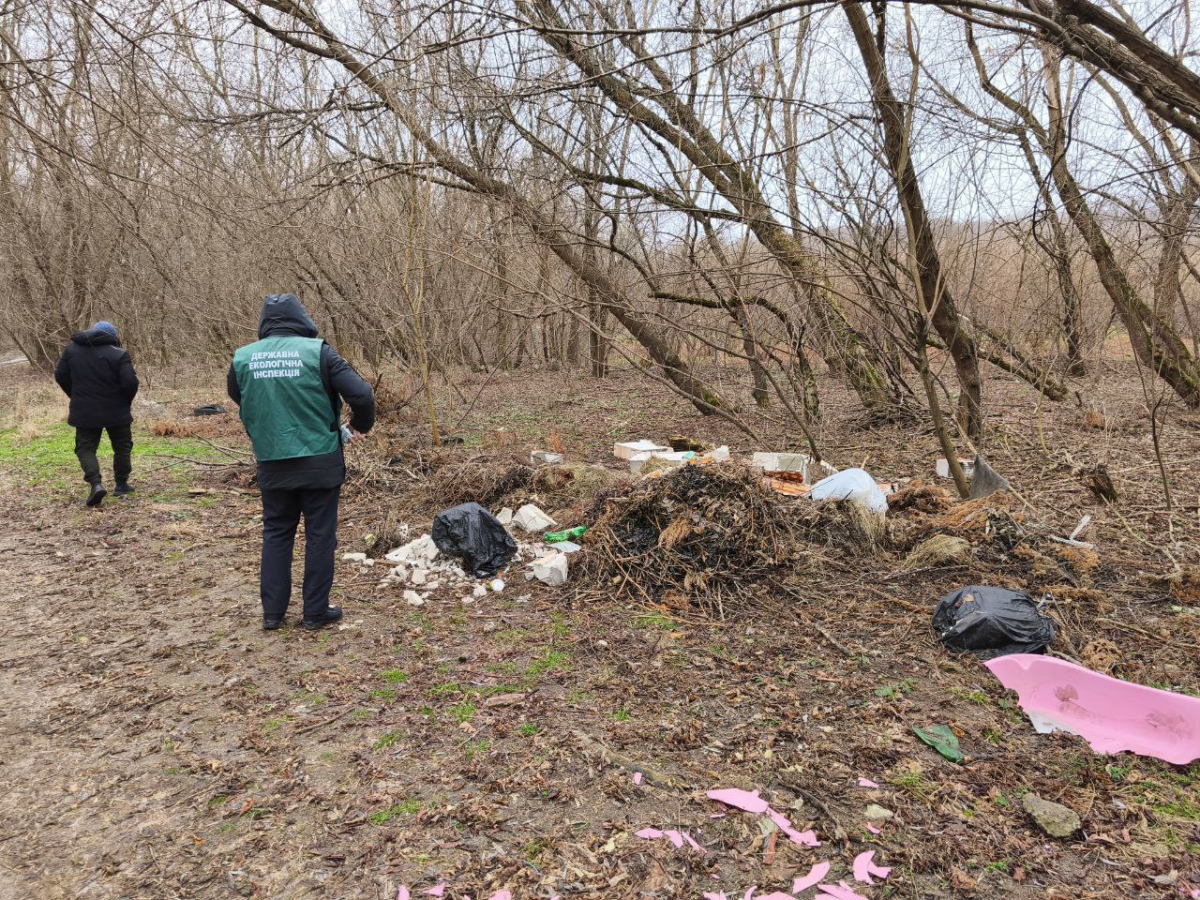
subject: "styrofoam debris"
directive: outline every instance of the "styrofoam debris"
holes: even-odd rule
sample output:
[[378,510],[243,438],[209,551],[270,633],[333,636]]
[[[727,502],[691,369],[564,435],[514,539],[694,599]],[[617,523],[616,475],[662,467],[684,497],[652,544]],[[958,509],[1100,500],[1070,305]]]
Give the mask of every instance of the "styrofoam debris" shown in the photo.
[[420,606],[425,604],[426,600],[424,596],[413,590],[408,589],[403,592],[403,598],[407,604],[414,606]]
[[568,554],[579,552],[583,549],[580,544],[570,541],[562,541],[554,544],[554,549],[560,552]]
[[422,585],[426,583],[428,576],[427,570],[418,568],[413,570],[409,579],[410,583],[417,585]]
[[534,504],[528,503],[521,507],[513,517],[512,522],[519,527],[528,532],[541,532],[557,524],[555,520]]
[[[949,463],[946,458],[938,458],[935,464],[935,470],[938,477],[946,479],[951,478]],[[974,470],[974,461],[968,461],[960,460],[964,475],[968,480],[972,477]]]
[[530,453],[531,464],[536,465],[554,465],[562,463],[564,459],[563,454],[540,450],[535,450]]
[[533,576],[541,582],[550,586],[558,586],[565,583],[568,578],[568,562],[566,554],[559,552],[554,552],[536,561],[532,565]]
[[487,587],[481,584],[474,587],[473,592],[473,598],[483,598],[488,592]]
[[614,456],[619,459],[627,461],[632,460],[636,454],[658,451],[670,451],[669,447],[662,446],[648,440],[618,443],[614,445]]
[[504,506],[496,516],[497,520],[503,525],[507,525],[511,523],[513,519],[513,509]]
[[501,579],[495,579],[490,582],[490,587],[493,592],[499,593],[503,591],[506,585],[505,581]]
[[368,558],[365,553],[357,552],[351,552],[343,554],[342,559],[343,562],[354,562],[365,563]]
[[696,457],[695,451],[673,451],[667,450],[639,453],[632,457],[629,462],[630,473],[639,474],[652,459],[658,468],[676,468],[681,467]]
[[385,557],[388,562],[397,563],[420,563],[434,560],[438,555],[438,550],[430,535],[425,534],[403,546],[390,551]]

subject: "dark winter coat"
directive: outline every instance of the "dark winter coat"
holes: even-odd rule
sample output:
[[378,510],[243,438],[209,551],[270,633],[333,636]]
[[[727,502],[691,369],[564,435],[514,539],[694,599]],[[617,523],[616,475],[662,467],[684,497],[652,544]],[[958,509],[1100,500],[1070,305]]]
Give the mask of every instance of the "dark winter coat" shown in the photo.
[[138,391],[139,383],[130,355],[121,346],[117,336],[106,330],[94,328],[76,333],[62,355],[55,369],[55,380],[70,399],[68,424],[78,428],[102,428],[128,425],[132,423],[131,404]]
[[[345,480],[345,464],[341,446],[333,452],[316,456],[258,462],[258,483],[261,490],[324,489],[340,486]],[[351,409],[350,427],[364,434],[374,426],[375,404],[371,386],[327,343],[321,347],[320,368],[322,383],[330,399],[335,418],[340,421],[343,398]],[[318,337],[318,329],[296,296],[292,294],[276,294],[265,297],[259,323],[258,338],[290,336],[313,338]],[[241,391],[232,364],[227,375],[228,396],[236,403],[241,404]]]

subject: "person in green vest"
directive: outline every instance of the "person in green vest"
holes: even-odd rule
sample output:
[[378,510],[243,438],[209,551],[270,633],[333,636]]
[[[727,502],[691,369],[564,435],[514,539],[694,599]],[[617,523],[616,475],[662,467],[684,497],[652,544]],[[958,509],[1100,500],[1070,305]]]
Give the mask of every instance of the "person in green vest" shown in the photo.
[[[362,438],[374,425],[375,407],[372,389],[334,349],[318,337],[318,329],[295,294],[268,294],[263,305],[258,328],[258,341],[236,350],[227,378],[228,395],[240,408],[240,416],[254,447],[263,508],[263,536],[260,580],[264,631],[281,628],[289,606],[292,584],[291,572],[295,538],[300,519],[304,517],[306,540],[302,628],[315,630],[342,619],[341,609],[328,605],[334,572],[339,494],[345,478],[344,443]],[[352,409],[348,430],[341,426],[342,400]]]

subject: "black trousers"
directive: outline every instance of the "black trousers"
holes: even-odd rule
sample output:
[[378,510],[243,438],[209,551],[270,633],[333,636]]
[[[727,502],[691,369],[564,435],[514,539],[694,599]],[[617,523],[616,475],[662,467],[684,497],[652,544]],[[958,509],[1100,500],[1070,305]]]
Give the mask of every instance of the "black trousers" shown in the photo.
[[98,484],[103,481],[97,456],[102,434],[106,429],[114,452],[113,468],[115,480],[119,483],[127,482],[132,470],[131,457],[133,442],[130,425],[101,428],[76,428],[75,441],[75,452],[82,468],[85,480],[90,484]]
[[263,538],[261,568],[261,598],[264,616],[283,619],[289,606],[292,584],[292,565],[295,537],[301,515],[305,522],[306,548],[303,587],[303,614],[305,618],[319,617],[327,610],[333,580],[337,542],[337,521],[340,486],[327,489],[262,490],[263,518]]

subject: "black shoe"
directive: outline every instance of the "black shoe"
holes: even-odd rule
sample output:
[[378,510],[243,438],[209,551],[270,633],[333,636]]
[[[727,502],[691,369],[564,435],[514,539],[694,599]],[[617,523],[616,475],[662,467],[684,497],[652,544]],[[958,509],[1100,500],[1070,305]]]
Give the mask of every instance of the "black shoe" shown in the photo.
[[280,629],[284,623],[284,619],[281,617],[273,617],[263,616],[263,631],[271,631]]
[[98,507],[108,492],[101,483],[94,483],[91,488],[85,504],[89,507]]
[[309,631],[318,630],[341,619],[343,614],[340,608],[330,606],[322,616],[314,618],[304,617],[302,624],[302,628]]
[[118,481],[114,492],[114,496],[124,496],[135,493],[135,488],[126,482]]

